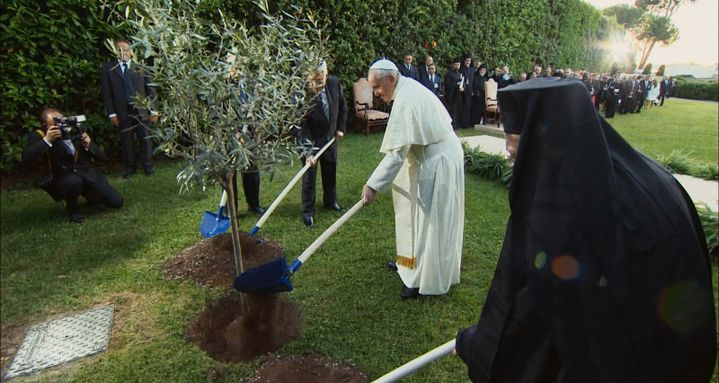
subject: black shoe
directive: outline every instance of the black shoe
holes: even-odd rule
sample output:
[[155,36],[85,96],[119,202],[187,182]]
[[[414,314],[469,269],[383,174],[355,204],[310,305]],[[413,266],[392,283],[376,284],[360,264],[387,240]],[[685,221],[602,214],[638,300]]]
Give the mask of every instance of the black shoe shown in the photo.
[[255,206],[253,207],[249,207],[248,211],[253,212],[259,215],[263,215],[265,212],[267,210],[259,206]]
[[133,176],[135,172],[133,171],[125,171],[123,174],[122,178],[125,179],[127,179]]
[[388,270],[396,272],[398,270],[397,266],[395,262],[388,262],[386,265],[386,267]]
[[303,213],[302,216],[303,221],[306,227],[312,227],[314,224],[314,220],[312,214],[307,213]]
[[76,213],[71,213],[69,214],[69,218],[70,222],[75,223],[82,223],[85,219],[85,218],[82,214],[75,212]]
[[326,209],[332,210],[340,212],[344,212],[346,210],[337,203],[335,202],[334,204],[325,206]]
[[146,176],[150,176],[154,174],[154,169],[151,167],[149,167],[144,169],[144,172]]
[[420,294],[419,291],[419,288],[409,288],[403,285],[403,286],[400,293],[400,298],[403,299],[417,298]]

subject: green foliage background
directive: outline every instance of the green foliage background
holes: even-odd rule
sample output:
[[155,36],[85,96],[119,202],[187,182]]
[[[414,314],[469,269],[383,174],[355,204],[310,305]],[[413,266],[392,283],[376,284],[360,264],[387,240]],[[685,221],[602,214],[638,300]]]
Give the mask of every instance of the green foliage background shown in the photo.
[[[366,74],[366,69],[373,60],[383,56],[397,60],[407,51],[422,61],[427,54],[433,55],[442,74],[453,56],[468,54],[492,66],[508,64],[513,73],[530,70],[535,62],[556,67],[582,68],[595,71],[606,70],[598,44],[610,27],[598,10],[580,0],[540,0],[528,2],[521,0],[278,0],[271,5],[273,11],[281,11],[297,5],[314,12],[323,22],[331,50],[330,71],[341,79],[349,101],[352,82]],[[101,64],[112,56],[104,46],[105,39],[123,35],[128,29],[122,18],[124,7],[135,5],[133,0],[107,2],[115,12],[103,6],[104,2],[93,0],[6,0],[0,5],[2,30],[1,47],[6,59],[0,61],[2,73],[0,139],[2,143],[2,171],[17,168],[26,133],[37,128],[36,117],[44,106],[57,106],[67,113],[82,113],[91,116],[87,127],[95,141],[103,145],[108,153],[117,155],[117,134],[107,121],[100,98],[98,81]],[[253,25],[261,21],[251,0],[207,0],[201,3],[208,20],[216,19],[218,8],[226,15]]]

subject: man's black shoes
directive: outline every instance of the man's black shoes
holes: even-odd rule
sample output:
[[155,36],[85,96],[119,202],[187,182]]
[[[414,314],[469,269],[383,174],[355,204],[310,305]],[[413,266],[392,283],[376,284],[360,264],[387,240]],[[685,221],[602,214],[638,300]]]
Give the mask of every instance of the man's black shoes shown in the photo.
[[326,209],[332,210],[340,212],[344,212],[346,210],[337,203],[335,202],[334,204],[325,206]]
[[85,219],[85,218],[82,214],[75,212],[69,214],[69,218],[70,222],[75,223],[82,223]]
[[144,172],[146,176],[150,176],[154,174],[154,169],[151,167],[146,167],[144,170]]
[[135,172],[133,171],[125,171],[123,174],[122,178],[125,179],[127,179],[133,176]]
[[404,300],[405,299],[415,298],[419,296],[420,295],[419,290],[419,288],[409,288],[403,285],[403,286],[400,293],[400,298]]
[[314,220],[312,214],[307,213],[303,213],[302,216],[303,221],[306,227],[312,227],[314,224]]
[[260,206],[252,206],[248,208],[250,212],[253,212],[259,215],[263,215],[265,213],[266,209],[265,209]]

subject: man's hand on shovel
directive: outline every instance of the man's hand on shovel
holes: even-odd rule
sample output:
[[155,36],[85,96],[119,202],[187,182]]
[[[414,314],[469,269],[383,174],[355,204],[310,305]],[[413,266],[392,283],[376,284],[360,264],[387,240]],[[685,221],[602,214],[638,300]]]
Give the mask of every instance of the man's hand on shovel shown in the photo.
[[373,189],[367,185],[364,185],[362,193],[362,199],[364,203],[365,206],[371,204],[374,200],[377,192]]
[[317,160],[315,156],[313,155],[308,155],[306,159],[306,162],[308,162],[312,165],[310,166],[315,166],[317,162]]

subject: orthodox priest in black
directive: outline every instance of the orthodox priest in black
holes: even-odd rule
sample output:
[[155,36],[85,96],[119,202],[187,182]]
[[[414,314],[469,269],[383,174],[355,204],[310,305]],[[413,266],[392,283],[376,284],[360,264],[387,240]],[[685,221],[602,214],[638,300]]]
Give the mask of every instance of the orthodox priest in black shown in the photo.
[[453,61],[449,71],[447,71],[444,79],[445,93],[445,105],[452,120],[452,126],[454,130],[461,128],[460,119],[461,121],[462,102],[463,78],[460,69],[461,61],[459,57]]
[[473,90],[472,103],[472,124],[479,124],[483,123],[484,112],[486,107],[485,83],[488,69],[486,64],[481,64],[478,68],[475,74],[472,86]]
[[540,79],[509,87],[499,92],[505,133],[521,134],[509,194],[510,216],[496,272],[478,324],[457,334],[457,353],[468,365],[470,377],[474,382],[704,382],[711,379],[717,348],[710,261],[703,232],[694,205],[678,182],[664,168],[630,147],[609,124],[597,116],[584,86],[576,80]]
[[460,117],[460,128],[468,128],[473,127],[472,115],[473,101],[473,86],[476,69],[472,62],[472,58],[468,55],[464,57],[460,71],[462,75],[463,84],[462,101],[462,105]]

